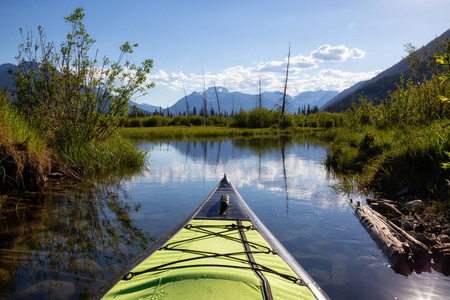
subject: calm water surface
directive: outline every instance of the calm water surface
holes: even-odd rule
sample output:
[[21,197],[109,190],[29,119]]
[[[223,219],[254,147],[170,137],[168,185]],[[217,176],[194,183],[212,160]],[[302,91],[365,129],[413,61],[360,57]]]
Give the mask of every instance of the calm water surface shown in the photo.
[[[337,182],[324,169],[320,163],[326,152],[325,146],[319,141],[302,137],[279,139],[251,139],[178,142],[141,142],[138,146],[148,150],[148,169],[139,174],[115,180],[103,180],[95,185],[67,188],[54,188],[47,193],[26,195],[14,203],[16,209],[2,216],[0,223],[0,298],[23,299],[72,299],[85,298],[175,224],[202,201],[226,173],[250,207],[332,299],[445,299],[450,293],[450,278],[435,272],[404,276],[396,273],[389,267],[389,263],[349,208],[347,196],[336,193],[330,186]],[[33,205],[24,205],[33,200]]]

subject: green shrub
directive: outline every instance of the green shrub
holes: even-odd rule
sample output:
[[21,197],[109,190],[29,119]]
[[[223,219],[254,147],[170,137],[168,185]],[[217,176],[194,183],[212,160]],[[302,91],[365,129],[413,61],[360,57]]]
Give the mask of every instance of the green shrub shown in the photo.
[[253,128],[267,128],[271,126],[273,121],[271,118],[272,113],[268,110],[264,108],[255,108],[248,112],[248,127]]
[[232,118],[233,118],[233,121],[232,126],[235,127],[244,128],[248,127],[248,115],[245,111],[241,110],[240,111],[234,114]]
[[192,115],[187,118],[188,120],[188,125],[199,126],[203,125],[203,117],[195,115]]
[[301,127],[305,127],[306,125],[306,121],[307,117],[306,116],[302,114],[298,114],[298,115],[293,116],[293,119],[296,126]]
[[169,125],[172,126],[186,126],[188,125],[188,121],[187,117],[183,116],[184,115],[180,115],[175,117],[170,121]]
[[142,122],[141,118],[136,117],[134,118],[129,119],[127,123],[127,127],[142,127]]
[[325,122],[324,127],[328,129],[333,127],[333,120],[329,119],[328,118]]
[[39,25],[38,30],[38,36],[35,40],[31,32],[23,37],[24,42],[19,45],[18,66],[18,71],[13,74],[13,84],[17,107],[27,116],[34,126],[44,132],[52,132],[48,136],[48,140],[51,146],[59,147],[68,140],[77,139],[81,142],[87,143],[93,140],[104,140],[113,135],[120,125],[120,118],[127,115],[129,99],[136,93],[140,93],[154,86],[154,82],[147,85],[146,81],[154,62],[150,59],[144,61],[140,67],[128,60],[121,61],[122,57],[126,57],[133,52],[137,44],[133,45],[127,42],[120,46],[120,58],[116,63],[105,57],[98,61],[96,51],[93,56],[89,57],[90,50],[95,42],[86,31],[82,22],[85,16],[83,8],[77,8],[70,16],[63,18],[72,28],[58,48],[55,43],[47,42],[45,32]]

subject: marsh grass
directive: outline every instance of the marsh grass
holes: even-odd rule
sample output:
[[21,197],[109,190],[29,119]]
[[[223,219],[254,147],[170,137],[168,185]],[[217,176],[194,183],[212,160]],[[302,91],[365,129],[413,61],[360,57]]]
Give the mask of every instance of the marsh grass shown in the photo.
[[103,174],[113,171],[120,172],[125,169],[132,170],[139,170],[145,163],[146,152],[135,147],[129,140],[116,135],[104,141],[92,141],[88,143],[81,143],[77,140],[70,141],[64,144],[59,151],[62,162],[69,165],[72,164],[78,166],[82,166],[85,174],[97,176]]
[[358,129],[352,128],[337,128],[321,135],[331,142],[330,150],[324,162],[327,167],[354,179],[355,183],[363,190],[374,190],[381,191],[386,195],[394,195],[402,189],[408,186],[411,191],[422,192],[430,192],[430,187],[434,184],[444,185],[448,171],[441,168],[441,164],[446,160],[444,149],[450,149],[450,128],[442,128],[443,121],[427,126],[421,126],[409,127],[399,126],[381,130],[374,126],[363,126]]
[[42,132],[29,124],[28,119],[12,107],[5,90],[0,91],[0,194],[17,188],[21,190],[38,190],[43,187],[49,178],[55,175],[66,177],[70,176],[81,180],[84,177],[100,176],[115,172],[119,173],[132,170],[137,171],[145,165],[145,152],[138,149],[128,140],[116,135],[104,141],[93,140],[89,142],[85,142],[78,139],[67,140],[62,144],[56,147],[48,147],[47,138],[52,132]]
[[27,188],[30,190],[34,190],[38,189],[44,185],[51,168],[51,154],[48,150],[45,136],[39,132],[27,122],[25,117],[21,115],[12,107],[7,97],[5,90],[0,90],[0,192],[5,192],[16,187],[22,189]]
[[285,130],[281,130],[279,127],[261,128],[246,128],[198,126],[194,127],[178,126],[169,126],[167,127],[141,127],[133,128],[125,127],[120,129],[119,133],[122,137],[137,140],[172,139],[212,138],[227,137],[260,137],[267,136],[290,135],[301,133],[323,130],[319,128],[297,127],[290,127]]

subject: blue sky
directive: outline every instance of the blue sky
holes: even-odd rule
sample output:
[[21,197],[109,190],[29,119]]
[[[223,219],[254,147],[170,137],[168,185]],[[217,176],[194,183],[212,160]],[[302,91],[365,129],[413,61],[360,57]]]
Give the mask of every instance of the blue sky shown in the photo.
[[70,28],[62,19],[74,11],[76,7],[84,7],[86,16],[84,21],[87,31],[97,42],[93,47],[114,61],[119,55],[118,47],[125,41],[139,44],[131,59],[138,64],[148,57],[154,59],[154,67],[150,79],[157,84],[146,96],[134,99],[138,102],[167,107],[184,96],[183,83],[187,93],[203,90],[203,71],[207,86],[225,86],[231,91],[239,91],[254,94],[258,93],[258,78],[261,77],[263,91],[282,91],[289,43],[291,48],[291,72],[288,87],[289,94],[293,96],[303,91],[323,89],[340,91],[362,80],[368,79],[399,61],[405,55],[404,44],[409,43],[421,47],[450,28],[448,17],[450,1],[446,0],[260,0],[223,1],[177,0],[146,1],[92,0],[86,1],[64,0],[0,0],[0,63],[15,63],[21,38],[18,29],[37,31],[38,24],[47,31],[47,39],[58,44],[63,41]]

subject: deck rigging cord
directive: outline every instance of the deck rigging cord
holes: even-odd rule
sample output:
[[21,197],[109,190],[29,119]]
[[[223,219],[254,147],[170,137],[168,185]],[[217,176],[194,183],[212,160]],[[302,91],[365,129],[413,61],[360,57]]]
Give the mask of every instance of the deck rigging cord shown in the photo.
[[[224,233],[233,233],[234,230],[257,230],[252,226],[243,226],[238,220],[238,224],[224,225],[193,225],[189,224],[183,227],[186,229],[194,229],[205,233],[204,235],[169,243],[158,249],[160,250],[179,251],[189,253],[198,254],[203,256],[184,259],[163,264],[142,271],[134,272],[127,272],[122,278],[122,280],[130,280],[134,277],[146,273],[167,270],[188,268],[197,267],[226,267],[231,268],[252,270],[256,272],[264,272],[271,273],[300,285],[305,285],[303,281],[299,278],[288,274],[284,274],[256,262],[248,256],[252,257],[252,254],[267,254],[271,253],[277,255],[275,251],[267,246],[230,236]],[[254,246],[263,248],[266,251],[252,251],[247,248],[245,251],[226,253],[218,253],[200,250],[193,250],[173,247],[174,245],[200,239],[206,238],[211,236],[218,236],[238,242],[250,244]],[[217,257],[225,257],[232,260],[244,263],[248,266],[225,265],[217,264],[201,264],[176,266],[175,264],[208,258],[215,258]],[[223,228],[227,230],[218,232],[214,232],[205,228]],[[248,259],[239,258],[234,256],[243,254],[247,255]]]

